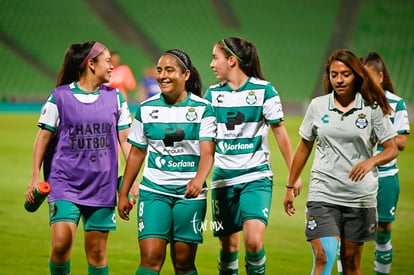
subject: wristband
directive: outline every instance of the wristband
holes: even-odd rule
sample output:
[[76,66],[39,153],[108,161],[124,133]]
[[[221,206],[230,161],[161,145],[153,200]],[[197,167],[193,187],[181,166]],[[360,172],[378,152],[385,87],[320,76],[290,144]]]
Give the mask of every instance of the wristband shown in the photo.
[[286,188],[289,189],[294,189],[295,187],[294,186],[290,186],[286,185]]

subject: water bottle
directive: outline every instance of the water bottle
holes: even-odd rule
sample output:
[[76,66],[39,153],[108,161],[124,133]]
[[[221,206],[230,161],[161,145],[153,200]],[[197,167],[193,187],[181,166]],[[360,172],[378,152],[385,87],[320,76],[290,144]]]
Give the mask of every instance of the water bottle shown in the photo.
[[[133,195],[129,192],[128,194],[128,198],[130,206],[130,210],[132,209],[136,202]],[[120,192],[123,181],[123,176],[119,176],[118,178],[117,187],[118,193]]]
[[25,209],[30,212],[34,212],[38,209],[50,192],[51,187],[50,187],[49,183],[45,182],[40,182],[33,191],[34,201],[33,203],[30,203],[26,200],[24,204]]

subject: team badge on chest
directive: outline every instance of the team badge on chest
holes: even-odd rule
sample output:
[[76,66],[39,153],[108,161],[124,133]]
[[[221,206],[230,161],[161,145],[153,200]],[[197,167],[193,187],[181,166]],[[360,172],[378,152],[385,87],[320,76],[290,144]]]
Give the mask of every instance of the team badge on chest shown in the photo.
[[256,103],[257,102],[257,98],[254,91],[250,91],[247,96],[246,98],[246,102],[250,105],[252,105]]
[[355,124],[357,128],[362,129],[366,128],[368,124],[368,121],[365,114],[361,113],[360,115],[359,113],[357,120],[356,118]]
[[187,113],[186,114],[186,119],[189,121],[195,121],[197,118],[197,114],[195,108],[189,108]]

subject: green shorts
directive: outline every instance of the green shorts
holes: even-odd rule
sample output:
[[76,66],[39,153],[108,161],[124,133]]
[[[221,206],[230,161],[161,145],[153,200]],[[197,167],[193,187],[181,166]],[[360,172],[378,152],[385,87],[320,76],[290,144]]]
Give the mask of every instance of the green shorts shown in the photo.
[[205,227],[206,203],[206,199],[184,199],[146,191],[141,189],[139,192],[139,198],[137,206],[138,238],[140,240],[147,238],[159,238],[167,240],[169,242],[176,241],[194,244],[198,244],[203,242],[203,238],[202,234]]
[[306,203],[306,227],[305,232],[308,241],[324,237],[339,236],[343,239],[353,242],[363,242],[375,240],[377,224],[377,213],[376,208],[358,208],[342,206],[318,201],[311,201]]
[[212,200],[213,232],[216,237],[228,235],[242,230],[243,222],[255,219],[259,220],[267,226],[272,198],[272,192],[273,184],[271,179],[267,178],[263,178],[263,179],[227,187],[212,189]]
[[78,205],[68,201],[58,200],[49,203],[49,208],[50,224],[57,222],[70,222],[74,223],[78,225],[81,216],[84,227],[84,231],[112,231],[116,230],[115,207],[95,207]]
[[380,222],[393,222],[395,219],[395,214],[399,197],[400,189],[398,174],[394,174],[396,175],[385,177],[379,177],[379,186],[377,196],[377,201],[378,217]]

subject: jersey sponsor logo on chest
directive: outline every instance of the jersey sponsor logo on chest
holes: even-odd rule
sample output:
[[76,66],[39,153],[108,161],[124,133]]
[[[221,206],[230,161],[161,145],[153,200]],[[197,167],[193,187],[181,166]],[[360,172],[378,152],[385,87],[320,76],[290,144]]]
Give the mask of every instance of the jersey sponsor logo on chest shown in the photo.
[[160,156],[157,156],[155,159],[155,163],[158,168],[161,168],[165,166],[169,168],[178,168],[195,167],[196,164],[195,161],[191,161],[179,160],[181,161],[168,160],[168,161],[164,158]]
[[246,143],[248,144],[240,143],[232,144],[222,141],[218,143],[218,146],[222,152],[234,151],[239,150],[251,150],[254,146],[254,144],[252,143]]

